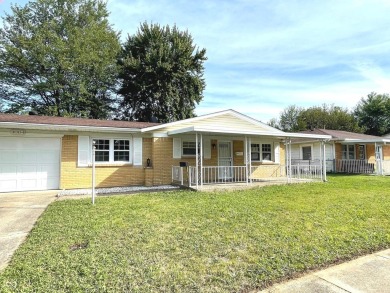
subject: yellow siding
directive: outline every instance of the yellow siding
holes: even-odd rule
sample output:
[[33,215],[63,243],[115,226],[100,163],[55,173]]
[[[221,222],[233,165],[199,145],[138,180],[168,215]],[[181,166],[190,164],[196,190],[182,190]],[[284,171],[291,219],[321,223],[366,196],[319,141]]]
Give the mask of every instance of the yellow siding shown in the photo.
[[[92,184],[92,168],[88,167],[77,167],[78,153],[78,135],[66,135],[62,138],[61,171],[61,189],[91,188]],[[145,180],[144,169],[142,166],[133,167],[132,165],[126,165],[122,166],[96,166],[96,187],[117,187],[121,186],[144,185]],[[144,142],[147,150],[148,141]],[[145,155],[149,154],[146,150]]]

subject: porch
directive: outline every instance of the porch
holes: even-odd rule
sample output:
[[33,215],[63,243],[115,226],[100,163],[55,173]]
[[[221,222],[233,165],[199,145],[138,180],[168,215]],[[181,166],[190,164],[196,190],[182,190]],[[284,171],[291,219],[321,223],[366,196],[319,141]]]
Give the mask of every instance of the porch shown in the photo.
[[279,165],[239,166],[202,166],[200,169],[195,166],[172,166],[172,183],[175,184],[199,190],[228,190],[242,189],[247,187],[262,186],[278,184],[295,183],[321,181],[326,180],[326,176],[323,171],[322,165],[293,165],[289,166],[277,164]]
[[[251,130],[240,127],[236,129],[207,127],[188,127],[169,131],[168,135],[173,138],[173,157],[176,161],[172,168],[172,183],[192,188],[197,190],[219,185],[247,186],[257,184],[265,184],[303,182],[317,180],[326,181],[325,142],[331,136],[323,135],[314,135],[291,133],[285,133],[262,124],[257,129]],[[313,166],[292,163],[292,138],[309,138],[319,140],[321,147],[321,158],[320,163]]]

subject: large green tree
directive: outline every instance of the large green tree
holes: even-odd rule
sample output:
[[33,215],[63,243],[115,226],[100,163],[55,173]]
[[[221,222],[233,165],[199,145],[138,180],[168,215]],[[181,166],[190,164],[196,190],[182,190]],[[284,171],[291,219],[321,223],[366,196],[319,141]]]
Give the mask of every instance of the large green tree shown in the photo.
[[293,132],[318,128],[319,129],[324,129],[341,130],[355,132],[362,132],[363,129],[359,126],[353,114],[346,109],[337,106],[324,104],[321,106],[315,106],[307,108],[298,107],[295,105],[291,105],[282,111],[279,118],[278,123],[271,121],[281,129],[282,131]]
[[354,112],[360,126],[365,127],[365,133],[367,134],[380,136],[385,134],[390,133],[390,98],[389,94],[378,94],[372,91],[366,98],[362,98],[356,107]]
[[35,110],[40,114],[60,116],[72,116],[96,118],[106,118],[110,113],[113,100],[112,91],[117,81],[117,58],[121,48],[118,36],[108,22],[108,13],[105,1],[95,0],[37,0],[29,2],[23,7],[16,5],[12,5],[12,13],[3,17],[3,26],[0,30],[0,97],[5,100],[12,109],[28,109]]
[[145,22],[140,27],[136,34],[128,37],[124,45],[122,55],[119,61],[122,68],[120,76],[121,84],[119,94],[123,97],[122,104],[122,119],[149,121],[154,117],[161,122],[168,122],[193,117],[196,105],[202,100],[205,83],[203,76],[204,70],[204,62],[207,58],[205,49],[200,50],[193,43],[192,37],[188,31],[181,31],[175,26],[171,27],[167,26],[162,27],[157,24],[149,24]]

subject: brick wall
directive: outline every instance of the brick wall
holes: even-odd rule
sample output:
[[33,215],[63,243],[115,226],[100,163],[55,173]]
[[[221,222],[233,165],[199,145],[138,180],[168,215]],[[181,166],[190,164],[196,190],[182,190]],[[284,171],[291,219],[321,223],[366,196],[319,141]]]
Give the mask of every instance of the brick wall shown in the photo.
[[[92,167],[77,167],[78,153],[78,135],[65,135],[62,139],[61,177],[60,189],[91,188],[92,184]],[[123,166],[96,166],[96,187],[113,187],[139,185],[144,185],[145,179],[143,166],[138,166],[127,165]],[[147,149],[151,149],[151,140],[144,139],[145,150],[143,153],[143,161],[146,166],[146,160],[150,153]]]

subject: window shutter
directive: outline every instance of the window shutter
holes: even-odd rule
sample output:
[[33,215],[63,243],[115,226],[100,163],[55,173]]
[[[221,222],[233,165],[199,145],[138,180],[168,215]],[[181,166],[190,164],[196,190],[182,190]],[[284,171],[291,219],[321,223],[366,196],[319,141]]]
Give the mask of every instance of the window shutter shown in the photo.
[[179,138],[173,138],[173,158],[177,159],[181,158],[182,147],[181,146],[181,139]]
[[211,159],[211,140],[209,138],[205,138],[204,140],[203,138],[203,153],[204,159]]
[[90,141],[89,136],[78,136],[78,167],[87,167],[90,162]]
[[133,165],[137,165],[138,166],[142,165],[142,138],[138,137],[134,137],[136,138],[133,138]]
[[280,163],[280,146],[278,141],[277,143],[275,143],[274,149],[275,157],[274,155],[275,161],[274,159],[275,163]]

